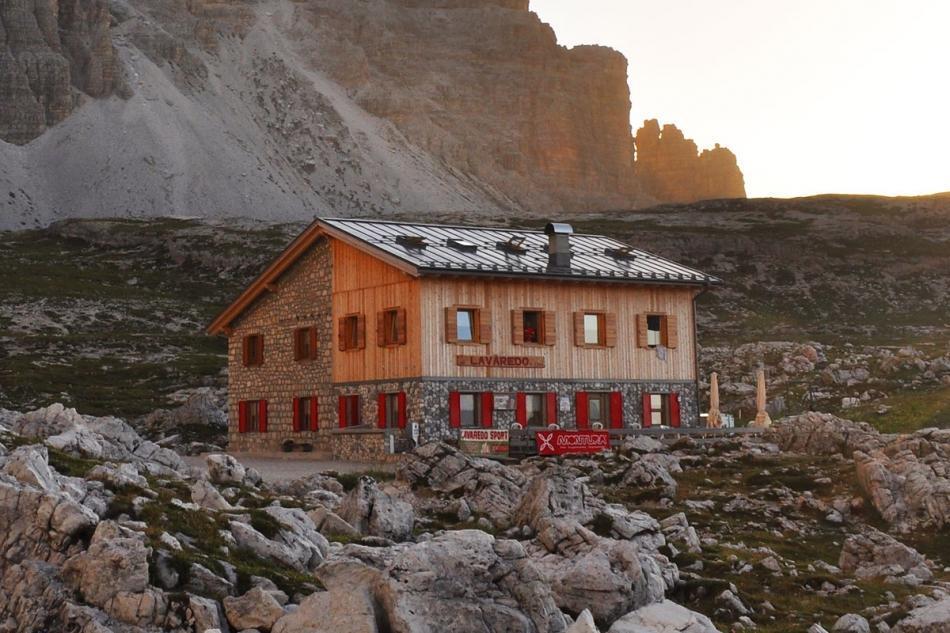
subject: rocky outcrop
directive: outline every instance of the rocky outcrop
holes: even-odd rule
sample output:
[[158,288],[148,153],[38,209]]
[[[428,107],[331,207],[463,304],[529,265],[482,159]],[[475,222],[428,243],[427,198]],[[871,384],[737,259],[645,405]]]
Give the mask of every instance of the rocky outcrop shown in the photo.
[[894,633],[941,633],[950,630],[950,597],[945,597],[941,600],[914,608],[906,617],[902,619],[890,630]]
[[[370,477],[364,476],[342,502],[338,509],[339,517],[362,534],[385,538],[397,542],[407,540],[412,533],[414,522],[413,507],[408,503],[398,499],[384,490]],[[345,526],[338,526],[345,531]]]
[[867,423],[848,420],[826,413],[809,412],[801,415],[784,418],[774,423],[766,437],[771,441],[775,442],[782,450],[814,454],[841,454],[849,458],[856,451],[870,452],[884,445],[887,440]]
[[223,606],[228,622],[238,631],[257,629],[269,631],[276,621],[283,616],[283,609],[273,596],[259,587],[255,587],[239,597],[226,597],[223,601]]
[[0,5],[0,140],[16,143],[25,143],[39,135],[49,126],[57,124],[69,115],[83,96],[96,97],[108,96],[121,86],[121,78],[111,38],[108,2],[104,0],[9,0]]
[[742,198],[746,196],[743,175],[738,166],[735,155],[729,150],[716,144],[714,149],[704,151],[700,154],[694,141],[686,138],[675,125],[665,124],[661,129],[657,120],[646,120],[635,136],[636,152],[635,172],[646,192],[661,201],[685,203],[708,199],[729,198]]
[[933,578],[933,574],[925,557],[915,550],[901,543],[889,535],[869,528],[866,533],[849,536],[844,544],[838,564],[842,571],[863,580],[878,578],[884,578],[894,581],[900,581],[915,585]]
[[701,614],[694,612],[668,600],[664,601],[641,608],[626,615],[613,624],[607,633],[719,633],[717,629],[709,618]]

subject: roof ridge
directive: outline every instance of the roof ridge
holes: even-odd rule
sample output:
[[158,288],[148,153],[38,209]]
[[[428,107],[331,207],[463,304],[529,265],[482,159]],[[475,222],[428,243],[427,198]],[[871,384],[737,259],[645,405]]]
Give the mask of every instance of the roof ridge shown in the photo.
[[[328,222],[345,222],[382,224],[445,228],[467,230],[520,232],[533,234],[546,235],[543,229],[527,229],[507,227],[482,226],[458,224],[444,224],[432,222],[424,222],[361,218],[322,217],[318,216],[314,220]],[[573,233],[572,236],[579,237],[592,237],[612,239],[617,240],[605,234],[583,233]]]

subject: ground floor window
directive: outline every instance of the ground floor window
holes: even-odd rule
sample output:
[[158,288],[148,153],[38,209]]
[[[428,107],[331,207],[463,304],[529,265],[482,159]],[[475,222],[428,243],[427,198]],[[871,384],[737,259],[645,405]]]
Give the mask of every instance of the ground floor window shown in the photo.
[[587,410],[588,414],[588,422],[592,427],[599,424],[601,428],[606,428],[609,423],[610,417],[610,394],[605,392],[593,392],[588,394]]
[[576,394],[575,406],[576,426],[580,429],[596,428],[600,429],[613,428],[618,429],[624,427],[623,417],[623,395],[621,391],[603,392],[585,392],[581,391]]
[[340,428],[359,426],[361,423],[361,399],[359,395],[346,395],[340,396],[339,405],[339,424]]
[[387,429],[405,428],[406,424],[406,397],[404,392],[397,392],[395,393],[380,393],[378,399],[378,428]]
[[555,392],[519,392],[516,397],[516,422],[525,427],[541,427],[557,423],[557,405]]
[[239,433],[263,433],[267,431],[267,400],[250,400],[239,402]]
[[294,399],[293,424],[293,431],[297,432],[318,430],[317,397],[301,397]]
[[468,428],[480,427],[489,428],[493,426],[494,394],[490,392],[449,392],[449,419],[451,427]]
[[681,427],[681,420],[678,394],[674,393],[663,394],[653,393],[643,394],[643,428],[662,426]]

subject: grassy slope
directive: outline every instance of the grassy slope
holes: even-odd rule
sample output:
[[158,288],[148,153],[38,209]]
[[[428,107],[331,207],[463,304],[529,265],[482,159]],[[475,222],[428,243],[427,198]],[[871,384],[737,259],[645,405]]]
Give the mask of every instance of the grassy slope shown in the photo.
[[[211,226],[188,220],[130,221],[69,222],[46,230],[0,234],[0,402],[0,406],[19,408],[63,401],[91,413],[141,414],[166,403],[166,395],[176,390],[208,384],[223,384],[224,341],[203,335],[204,325],[278,252],[300,226],[228,225]],[[797,200],[718,201],[570,218],[578,231],[605,233],[719,275],[726,285],[699,299],[702,342],[731,345],[760,340],[813,340],[836,343],[844,341],[897,345],[909,342],[940,351],[950,345],[950,255],[950,197],[909,199],[823,197]],[[910,414],[892,423],[910,426],[946,416],[946,392],[939,408],[919,393],[907,395]]]

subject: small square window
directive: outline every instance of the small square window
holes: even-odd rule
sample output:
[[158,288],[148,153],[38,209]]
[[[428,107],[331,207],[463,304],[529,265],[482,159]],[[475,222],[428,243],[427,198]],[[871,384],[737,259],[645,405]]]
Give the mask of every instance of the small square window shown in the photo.
[[539,344],[542,342],[543,332],[543,315],[541,311],[523,311],[523,342]]
[[383,316],[382,332],[383,336],[383,345],[393,345],[398,344],[399,340],[398,313],[397,309],[385,310]]
[[608,393],[588,393],[588,420],[591,425],[600,423],[603,427],[607,427],[610,419],[610,398]]
[[583,321],[584,331],[584,341],[585,345],[604,345],[604,315],[599,313],[585,313]]
[[655,347],[663,344],[663,325],[664,317],[661,315],[647,315],[647,344],[651,347]]
[[245,401],[245,410],[246,432],[260,432],[260,400]]
[[399,393],[387,393],[385,396],[385,421],[386,427],[391,429],[398,428],[399,418]]
[[312,360],[316,358],[316,329],[312,327],[296,329],[294,336],[294,352],[295,360],[299,361],[306,360]]
[[244,365],[249,367],[254,366],[259,366],[263,364],[263,356],[264,342],[263,335],[259,334],[253,334],[245,336],[243,344],[243,357]]
[[475,342],[476,312],[474,309],[458,309],[456,313],[456,337],[459,342]]
[[668,407],[668,396],[664,394],[650,394],[649,398],[650,404],[650,422],[652,426],[660,426],[665,424]]
[[297,399],[297,418],[299,425],[296,431],[309,431],[313,422],[311,417],[311,413],[313,410],[313,402],[314,398],[308,397]]
[[347,427],[358,426],[361,424],[361,400],[359,395],[350,395],[348,396],[344,396],[344,422]]

